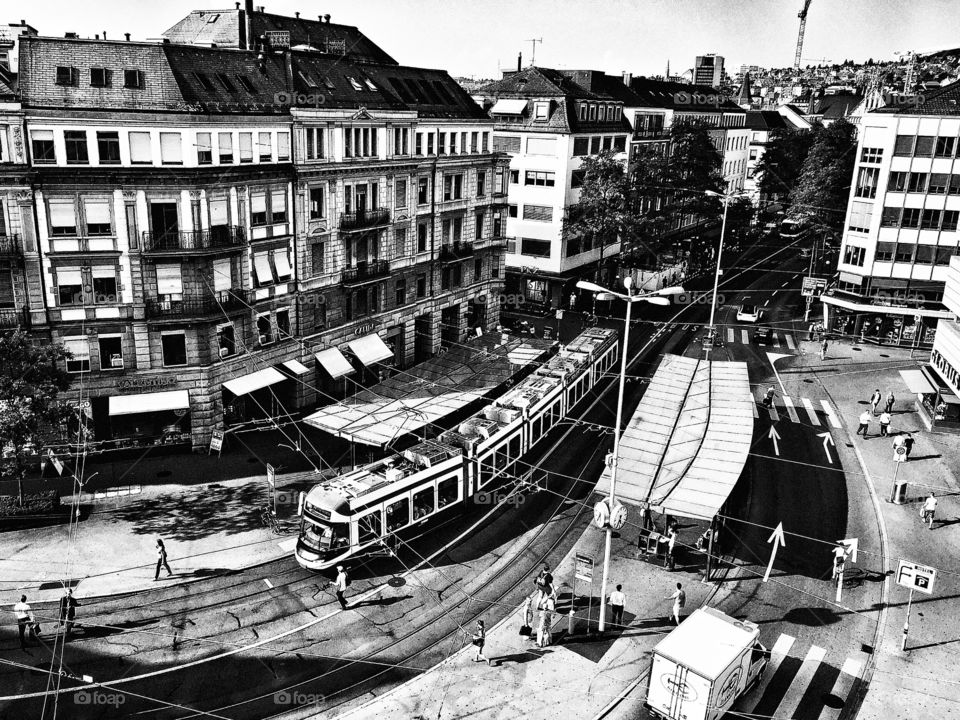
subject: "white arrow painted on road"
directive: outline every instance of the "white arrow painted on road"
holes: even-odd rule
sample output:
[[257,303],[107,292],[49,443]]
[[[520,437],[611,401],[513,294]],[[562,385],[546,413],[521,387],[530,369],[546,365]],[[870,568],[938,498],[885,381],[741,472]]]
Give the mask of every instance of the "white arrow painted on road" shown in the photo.
[[829,445],[833,443],[832,436],[828,431],[823,433],[819,433],[818,436],[823,438],[823,442],[824,450],[826,454],[827,460],[830,464],[833,464],[832,456],[829,450]]
[[845,546],[847,555],[849,555],[852,562],[857,562],[858,538],[852,538],[837,541]]
[[774,373],[783,395],[787,395],[785,388],[779,375],[776,370],[775,365],[776,361],[788,357],[792,356],[788,354],[768,353],[766,355],[773,369]]
[[773,443],[775,454],[779,457],[780,453],[779,452],[778,441],[780,437],[776,430],[774,426],[771,426],[768,436],[772,441]]
[[785,541],[783,528],[781,521],[766,542],[773,543],[770,559],[763,579],[764,584],[768,581],[774,562],[778,547],[781,546],[785,546]]

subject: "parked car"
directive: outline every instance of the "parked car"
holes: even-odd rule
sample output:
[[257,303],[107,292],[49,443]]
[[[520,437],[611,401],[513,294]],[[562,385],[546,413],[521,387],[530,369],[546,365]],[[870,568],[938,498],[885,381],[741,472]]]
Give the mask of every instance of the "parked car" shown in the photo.
[[739,308],[737,312],[736,318],[738,322],[746,322],[753,323],[758,322],[761,316],[761,311],[758,306],[750,303],[744,303]]
[[769,327],[757,327],[753,333],[753,341],[758,344],[771,344],[773,337],[773,329]]

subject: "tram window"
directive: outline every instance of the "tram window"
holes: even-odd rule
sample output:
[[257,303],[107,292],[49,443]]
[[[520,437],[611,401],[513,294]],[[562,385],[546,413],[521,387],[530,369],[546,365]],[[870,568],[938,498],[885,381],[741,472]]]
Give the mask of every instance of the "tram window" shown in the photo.
[[358,528],[359,542],[361,545],[377,540],[382,534],[382,525],[380,511],[378,510],[358,519]]
[[509,442],[509,454],[511,459],[515,460],[519,458],[521,453],[521,437],[518,435]]
[[478,463],[479,469],[479,487],[484,487],[493,477],[495,470],[494,464],[495,462],[495,457],[493,453],[491,453],[479,459]]
[[404,498],[386,507],[386,526],[388,532],[392,532],[409,524],[410,520],[409,508],[410,504],[408,498]]
[[508,462],[508,456],[506,447],[504,446],[497,449],[494,456],[494,463],[495,473],[505,468]]
[[416,521],[428,515],[434,511],[434,487],[429,487],[417,492],[413,496],[413,520]]
[[532,423],[532,432],[531,443],[535,443],[539,440],[543,433],[542,424],[542,418],[538,418],[537,420]]
[[458,485],[457,478],[449,478],[438,483],[438,508],[442,508],[449,504],[456,502],[458,495]]

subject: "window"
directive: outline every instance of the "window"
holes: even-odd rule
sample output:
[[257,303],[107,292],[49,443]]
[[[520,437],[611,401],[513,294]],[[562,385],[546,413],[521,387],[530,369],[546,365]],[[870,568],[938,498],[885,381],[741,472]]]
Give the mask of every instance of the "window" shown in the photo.
[[270,321],[270,317],[269,313],[257,315],[256,322],[256,326],[259,345],[266,345],[274,342],[273,331],[273,327]]
[[216,73],[217,79],[225,90],[230,93],[236,93],[237,91],[236,87],[227,75],[223,73]]
[[57,66],[56,71],[56,84],[63,86],[77,86],[77,69],[69,66]]
[[556,156],[556,139],[552,137],[545,138],[531,137],[527,139],[527,155]]
[[111,70],[104,68],[99,68],[95,67],[90,69],[90,87],[107,88],[111,86],[112,74]]
[[933,155],[935,144],[935,136],[918,136],[916,139],[915,152],[915,156],[920,157],[930,157]]
[[534,120],[541,121],[545,121],[549,119],[549,102],[534,102]]
[[540,240],[528,238],[521,238],[521,254],[536,257],[550,257],[551,252],[551,242],[547,240]]
[[400,279],[396,281],[395,290],[395,303],[397,307],[403,306],[406,301],[406,279]]
[[442,155],[446,154],[447,138],[447,132],[438,132],[437,149],[438,155]]
[[504,136],[496,135],[493,140],[493,148],[494,152],[503,152],[513,154],[518,154],[521,150],[521,138],[518,136]]
[[897,135],[895,142],[894,151],[894,156],[909,156],[913,154],[913,149],[916,138],[910,135]]
[[57,285],[58,306],[74,306],[83,304],[83,297],[82,293],[83,287],[82,273],[79,267],[74,268],[56,268],[55,276]]
[[956,143],[956,137],[939,137],[936,142],[935,153],[934,153],[936,157],[953,157]]
[[586,170],[573,170],[571,178],[571,188],[581,188],[585,180]]
[[892,242],[878,242],[875,253],[875,261],[880,262],[891,262],[893,259],[896,243]]
[[161,335],[162,364],[166,367],[187,365],[185,333],[174,333]]
[[[589,138],[583,137],[574,138],[573,155],[576,156],[585,156],[589,154]],[[585,106],[581,106],[582,109]]]
[[397,228],[395,231],[395,258],[404,257],[406,254],[406,228]]
[[423,155],[423,139],[424,133],[415,133],[415,154],[419,156]]
[[850,265],[859,266],[863,266],[864,257],[865,253],[864,248],[853,246],[847,246],[844,256],[844,263]]
[[236,78],[240,84],[248,94],[253,94],[257,92],[255,87],[246,76],[241,75],[237,75]]
[[626,151],[626,136],[616,136],[613,140],[613,150],[616,152],[621,153]]
[[118,285],[116,274],[118,269],[114,266],[93,266],[91,270],[94,299],[94,304],[115,304],[119,302]]
[[198,132],[196,137],[197,139],[197,161],[199,165],[207,165],[212,164],[212,140],[211,133],[207,132]]
[[409,128],[394,128],[394,154],[399,155],[409,155],[409,136],[410,132]]
[[427,155],[434,155],[434,133],[430,132],[431,133],[427,133]]
[[409,524],[410,522],[410,503],[406,497],[387,506],[385,513],[387,533],[393,532]]
[[286,195],[285,189],[279,188],[270,188],[261,190],[253,190],[250,194],[250,222],[252,226],[259,226],[283,223],[287,222]]
[[316,242],[311,245],[311,266],[313,275],[318,275],[324,272],[325,260],[325,242]]
[[455,478],[449,478],[439,482],[437,486],[437,507],[442,508],[456,501],[459,496],[459,484]]
[[161,163],[166,164],[173,164],[177,165],[182,164],[182,143],[181,134],[177,132],[160,132]]
[[292,269],[289,260],[289,252],[287,247],[279,248],[273,249],[271,253],[275,270],[275,274],[278,282],[286,282],[292,277]]
[[218,133],[218,146],[219,164],[233,164],[233,152],[232,133]]
[[258,157],[260,162],[272,162],[272,140],[270,132],[258,132]]
[[100,370],[122,369],[124,365],[123,361],[122,346],[122,339],[120,335],[98,335],[98,346],[100,365]]
[[155,270],[157,281],[157,293],[161,301],[165,303],[178,302],[182,300],[183,294],[183,284],[180,264],[171,264],[169,265],[157,265]]
[[441,290],[446,290],[450,289],[451,283],[451,270],[449,266],[444,266],[441,271]]
[[66,368],[67,372],[75,373],[86,372],[90,371],[90,357],[88,341],[86,337],[75,337],[73,338],[64,338],[64,345],[69,355],[66,361]]
[[429,179],[425,177],[418,177],[418,205],[425,205],[429,203]]
[[601,142],[602,138],[598,136],[590,138],[590,155],[598,155],[601,151]]
[[480,281],[482,277],[483,259],[477,256],[474,260],[474,272],[473,281],[476,282]]
[[552,222],[553,218],[553,208],[549,206],[531,205],[524,205],[523,212],[523,219],[544,222]]
[[471,132],[470,141],[470,153],[474,154],[478,153],[479,149],[478,138],[480,133],[476,132]]
[[73,199],[51,199],[48,203],[48,212],[51,236],[58,237],[64,237],[77,236],[77,220],[75,203]]
[[413,494],[413,520],[414,522],[430,514],[435,510],[434,487],[428,487]]
[[945,194],[949,185],[950,177],[947,173],[931,173],[928,192],[932,194]]
[[277,158],[279,162],[288,161],[290,158],[290,132],[277,132]]
[[359,157],[375,157],[378,155],[377,144],[377,128],[366,127],[362,128],[343,128],[344,140],[344,158]]
[[914,262],[917,264],[933,265],[934,264],[937,246],[933,245],[925,245],[921,244],[916,246],[916,252]]
[[149,132],[129,132],[129,137],[130,155],[132,164],[148,164],[152,163],[151,140]]
[[481,213],[477,213],[475,216],[475,239],[478,240],[482,239],[483,235],[484,215]]
[[512,218],[518,218],[518,206],[515,204],[508,204],[508,216]]
[[872,204],[863,202],[852,202],[849,222],[849,229],[854,231],[865,232],[869,231],[872,215]]
[[325,133],[323,128],[314,128],[305,128],[306,138],[306,158],[310,160],[324,159],[325,155]]
[[204,74],[199,72],[193,72],[192,75],[198,82],[204,91],[208,93],[216,93],[216,88],[212,81]]
[[876,195],[876,189],[879,176],[879,168],[859,168],[856,192],[856,197],[865,198],[874,198]]
[[941,211],[933,209],[925,209],[923,212],[921,222],[921,229],[938,229],[940,224],[941,216]]
[[459,200],[463,198],[463,174],[446,174],[444,177],[444,201]]
[[948,190],[948,194],[953,195],[960,195],[960,175],[951,175]]
[[113,234],[109,199],[83,199],[84,214],[86,223],[86,234],[89,236],[109,236]]
[[38,164],[45,163],[55,163],[56,161],[54,138],[54,134],[52,130],[34,130],[31,134],[32,151],[34,162]]
[[524,185],[529,186],[542,186],[553,187],[555,184],[555,173],[549,172],[526,171],[525,176]]
[[477,175],[476,196],[479,198],[486,196],[486,172],[482,170],[478,170]]
[[915,228],[919,227],[921,216],[921,209],[917,208],[904,208],[901,222],[901,226],[905,228]]
[[144,86],[144,77],[142,71],[138,69],[124,69],[124,89],[142,89]]
[[217,327],[217,342],[220,358],[234,355],[236,351],[235,332],[232,324],[228,324]]
[[87,141],[87,136],[85,131],[64,131],[64,137],[66,156],[66,160],[68,164],[85,164],[89,163]]
[[884,207],[881,220],[881,227],[894,227],[898,226],[900,222],[901,208],[897,207]]
[[920,172],[910,172],[908,179],[908,192],[925,192],[928,180],[928,174]]
[[239,132],[239,158],[241,163],[251,163],[253,160],[252,133],[248,132]]
[[873,148],[863,147],[861,153],[861,162],[866,163],[878,163],[882,161],[883,149],[881,148]]
[[218,295],[227,293],[233,285],[233,264],[230,258],[220,258],[214,260],[212,268],[213,289]]
[[488,153],[488,143],[490,132],[481,132],[481,153]]
[[282,308],[277,310],[275,315],[277,332],[277,339],[282,341],[291,337],[290,328],[290,310],[286,308]]
[[396,179],[394,187],[395,191],[395,208],[407,208],[407,179]]
[[956,231],[958,227],[958,218],[960,218],[960,211],[954,210],[945,210],[943,213],[943,218],[941,228],[942,231]]
[[895,255],[894,262],[908,263],[912,262],[916,244],[899,242],[897,245]]
[[426,275],[419,275],[417,278],[417,298],[420,299],[426,297]]
[[510,184],[519,184],[519,170],[510,170]]
[[612,150],[612,137],[608,136],[604,136],[603,139],[602,148],[604,152]]
[[309,216],[311,220],[320,219],[325,218],[325,188],[321,186],[309,188]]
[[892,171],[889,176],[887,190],[891,192],[902,192],[906,189],[908,173],[901,171]]
[[260,287],[270,285],[275,282],[271,265],[269,252],[254,253],[254,278],[256,286]]
[[417,252],[420,253],[426,252],[427,248],[428,230],[428,225],[425,223],[419,223],[417,229]]

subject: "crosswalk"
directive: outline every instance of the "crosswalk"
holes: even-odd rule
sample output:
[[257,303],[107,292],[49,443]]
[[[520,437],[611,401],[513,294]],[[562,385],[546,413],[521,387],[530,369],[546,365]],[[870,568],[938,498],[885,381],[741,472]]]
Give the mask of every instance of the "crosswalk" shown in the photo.
[[866,652],[858,651],[842,659],[834,657],[823,648],[813,644],[804,647],[792,636],[781,634],[771,648],[767,666],[761,680],[755,688],[733,705],[732,712],[733,717],[769,717],[805,720],[837,720],[848,702],[856,680],[862,675],[868,659]]
[[799,405],[789,396],[775,397],[774,402],[771,407],[763,406],[765,391],[761,389],[756,397],[751,393],[750,398],[752,402],[754,419],[758,419],[764,414],[768,415],[770,420],[775,423],[780,421],[784,414],[790,422],[810,425],[816,427],[825,426],[818,414],[822,412],[825,420],[831,428],[840,429],[842,426],[836,411],[826,399],[819,400],[819,410],[809,398],[799,398]]
[[758,343],[753,340],[753,331],[745,328],[732,328],[728,327],[726,330],[726,340],[727,344],[739,343],[746,344],[763,344],[769,347],[778,348],[784,348],[790,350],[796,350],[797,346],[796,341],[792,333],[787,333],[779,331],[774,331],[768,343]]

